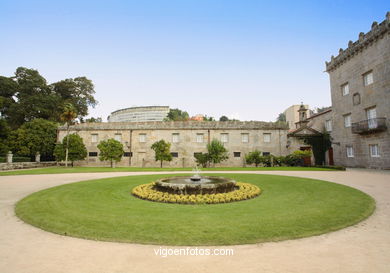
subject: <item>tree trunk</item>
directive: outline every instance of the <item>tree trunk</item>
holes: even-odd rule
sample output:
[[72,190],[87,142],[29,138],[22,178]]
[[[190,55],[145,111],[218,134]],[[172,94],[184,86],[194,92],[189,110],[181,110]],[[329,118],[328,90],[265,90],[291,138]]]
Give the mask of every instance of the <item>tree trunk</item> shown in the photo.
[[65,166],[68,167],[68,154],[69,148],[68,150],[69,142],[69,123],[67,123],[67,133],[66,138],[67,136],[66,147],[65,162]]
[[111,168],[113,168],[113,160],[109,161],[111,162]]
[[161,159],[160,164],[161,169],[162,168],[163,162]]

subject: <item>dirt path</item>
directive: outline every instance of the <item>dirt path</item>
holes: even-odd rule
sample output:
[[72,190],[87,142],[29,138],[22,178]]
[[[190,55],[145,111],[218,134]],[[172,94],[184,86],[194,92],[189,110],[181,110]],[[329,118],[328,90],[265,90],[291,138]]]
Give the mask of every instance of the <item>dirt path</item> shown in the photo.
[[158,250],[161,246],[140,245],[92,241],[62,236],[43,231],[24,223],[14,215],[14,205],[20,199],[29,194],[48,187],[82,180],[129,175],[140,175],[148,173],[110,173],[7,176],[0,177],[0,273],[39,273],[78,272],[82,273],[173,272],[251,272],[310,273],[333,272],[347,273],[390,272],[390,172],[358,170],[349,170],[345,172],[298,172],[277,171],[260,173],[306,177],[331,181],[352,186],[369,194],[376,199],[377,209],[370,218],[352,227],[324,235],[289,241],[229,247],[234,250],[234,256],[169,256],[165,258],[156,255],[154,249]]

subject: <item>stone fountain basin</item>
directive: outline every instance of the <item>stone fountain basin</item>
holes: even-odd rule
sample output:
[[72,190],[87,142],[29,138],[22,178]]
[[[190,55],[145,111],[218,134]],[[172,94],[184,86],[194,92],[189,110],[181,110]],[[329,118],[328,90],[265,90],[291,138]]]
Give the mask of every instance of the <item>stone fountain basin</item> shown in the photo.
[[160,179],[155,182],[155,188],[160,191],[178,194],[198,194],[219,193],[223,193],[230,192],[237,189],[235,180],[229,178],[213,176],[202,176],[200,180],[196,181],[192,180],[190,176],[181,176],[179,177],[172,177],[164,178]]

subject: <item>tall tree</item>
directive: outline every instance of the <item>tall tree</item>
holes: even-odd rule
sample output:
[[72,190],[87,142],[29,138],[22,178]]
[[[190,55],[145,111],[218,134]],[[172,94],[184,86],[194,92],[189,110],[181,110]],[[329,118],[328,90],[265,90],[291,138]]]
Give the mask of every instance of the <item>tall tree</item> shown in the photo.
[[160,161],[160,165],[161,169],[163,165],[163,161],[170,161],[172,160],[172,156],[170,152],[170,148],[171,144],[169,142],[165,142],[163,139],[152,144],[151,149],[153,149],[155,153],[155,159],[156,161]]
[[72,124],[77,116],[77,113],[73,105],[69,103],[66,103],[63,108],[63,112],[61,115],[61,120],[65,122],[66,124],[67,129],[66,140],[67,138],[65,149],[65,165],[66,167],[68,166],[68,162],[69,144],[69,137],[68,139],[70,126]]
[[224,147],[223,143],[216,139],[213,139],[207,146],[208,153],[210,162],[215,163],[213,164],[219,163],[223,161],[228,159],[228,150]]
[[68,143],[69,147],[69,151],[68,158],[71,162],[72,168],[74,164],[74,161],[83,160],[87,157],[87,150],[83,142],[83,140],[79,135],[75,134],[70,134],[64,138],[62,142],[63,143],[58,143],[55,148],[54,153],[55,156],[57,161],[60,161],[65,160],[66,150],[66,144]]
[[100,149],[99,158],[102,162],[106,160],[110,161],[112,169],[114,166],[114,162],[118,162],[120,161],[122,157],[124,152],[122,143],[114,139],[107,139],[109,140],[104,140],[99,143],[97,147],[98,147],[99,151]]
[[61,100],[72,104],[78,114],[78,118],[88,115],[88,107],[90,106],[94,107],[97,103],[93,95],[95,94],[93,82],[85,77],[78,77],[73,79],[67,79],[51,84],[50,88],[54,91],[54,93],[60,96]]

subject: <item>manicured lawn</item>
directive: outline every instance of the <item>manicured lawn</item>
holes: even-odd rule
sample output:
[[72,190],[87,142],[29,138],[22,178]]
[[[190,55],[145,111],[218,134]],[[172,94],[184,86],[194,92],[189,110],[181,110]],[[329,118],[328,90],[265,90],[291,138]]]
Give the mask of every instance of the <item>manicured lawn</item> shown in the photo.
[[262,189],[262,194],[258,197],[250,200],[224,204],[208,205],[187,205],[159,203],[138,199],[130,194],[131,189],[137,185],[152,181],[164,175],[150,175],[100,179],[59,186],[34,193],[18,202],[15,209],[16,215],[28,223],[48,231],[65,235],[96,240],[150,244],[179,245],[223,245],[242,244],[275,241],[311,236],[337,230],[354,224],[368,217],[375,209],[375,202],[370,196],[358,190],[345,186],[328,182],[303,178],[268,175],[242,174],[221,174],[224,176],[255,184]]
[[[0,176],[13,175],[20,175],[43,174],[48,174],[71,173],[85,173],[108,172],[137,172],[176,171],[192,171],[192,168],[148,168],[126,167],[119,167],[115,168],[105,167],[67,167],[69,168],[61,167],[47,167],[49,168],[29,169],[25,170],[5,171],[0,171]],[[251,167],[216,167],[214,168],[202,168],[202,171],[334,171],[334,169],[313,167],[257,167],[259,168]]]

